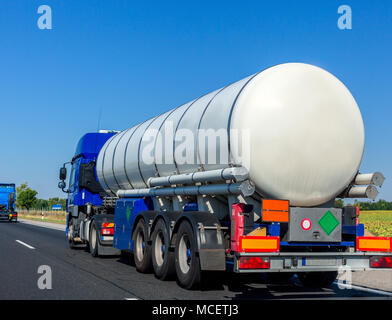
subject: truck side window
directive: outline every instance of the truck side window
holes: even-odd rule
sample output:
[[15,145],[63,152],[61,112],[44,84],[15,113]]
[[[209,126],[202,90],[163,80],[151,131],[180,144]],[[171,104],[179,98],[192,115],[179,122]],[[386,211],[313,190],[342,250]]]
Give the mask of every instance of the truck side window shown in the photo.
[[75,188],[74,183],[75,185],[75,176],[76,172],[75,168],[76,166],[77,165],[73,164],[70,176],[69,188],[71,192],[74,192]]

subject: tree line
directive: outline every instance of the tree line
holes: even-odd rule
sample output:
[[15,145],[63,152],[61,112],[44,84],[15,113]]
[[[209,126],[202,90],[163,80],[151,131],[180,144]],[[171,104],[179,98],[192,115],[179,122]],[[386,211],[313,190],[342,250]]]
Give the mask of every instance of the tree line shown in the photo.
[[56,197],[47,199],[41,199],[37,198],[38,192],[34,190],[28,186],[27,182],[22,184],[16,188],[16,208],[22,208],[28,210],[50,210],[54,204],[60,204],[62,210],[65,210],[66,203],[66,199]]
[[[347,206],[355,206],[359,207],[360,210],[392,210],[392,203],[382,199],[381,199],[377,201],[361,201],[355,200],[353,204],[347,204]],[[345,207],[343,199],[339,199],[335,201],[335,207],[340,208]]]

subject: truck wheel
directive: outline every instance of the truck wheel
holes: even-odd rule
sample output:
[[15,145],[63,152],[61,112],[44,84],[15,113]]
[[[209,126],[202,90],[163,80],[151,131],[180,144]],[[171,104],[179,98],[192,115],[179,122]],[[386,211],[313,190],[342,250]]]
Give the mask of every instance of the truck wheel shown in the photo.
[[151,260],[151,248],[147,241],[147,229],[145,224],[143,220],[140,220],[136,226],[135,230],[134,230],[132,239],[134,244],[134,260],[136,268],[140,272],[145,273],[149,271],[152,267]]
[[308,287],[315,288],[321,288],[330,286],[336,279],[337,277],[337,273],[338,272],[335,271],[331,272],[304,272],[298,273],[298,277],[302,283],[304,285]]
[[180,226],[176,237],[175,256],[175,267],[178,281],[181,286],[187,289],[190,289],[195,287],[200,283],[201,279],[201,273],[199,257],[196,253],[196,240],[191,226],[188,221],[183,221]]
[[94,224],[92,224],[90,231],[89,244],[90,252],[93,257],[97,257],[98,255],[98,249],[99,243],[98,234],[96,228]]
[[152,237],[152,260],[154,272],[157,278],[161,280],[167,280],[170,276],[174,274],[175,270],[174,261],[174,254],[169,250],[170,246],[170,240],[168,231],[166,225],[161,218],[157,223],[154,230]]

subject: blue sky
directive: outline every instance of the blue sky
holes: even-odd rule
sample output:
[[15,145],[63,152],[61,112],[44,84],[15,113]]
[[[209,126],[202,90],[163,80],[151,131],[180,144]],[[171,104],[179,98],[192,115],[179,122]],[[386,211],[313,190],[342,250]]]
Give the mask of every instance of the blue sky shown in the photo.
[[[361,110],[365,125],[366,143],[361,172],[382,171],[387,178],[379,197],[392,202],[392,98],[392,1],[333,1],[148,1],[44,1],[2,0],[0,4],[0,89],[1,133],[0,182],[25,182],[38,191],[41,198],[64,195],[57,189],[58,169],[62,163],[71,159],[78,139],[85,133],[97,130],[99,110],[102,110],[101,128],[123,130],[137,123],[267,67],[284,62],[304,62],[318,65],[340,78],[351,91]],[[352,30],[341,30],[337,28],[338,7],[344,4],[352,7]],[[52,30],[41,30],[37,27],[38,7],[45,4],[52,8]]]

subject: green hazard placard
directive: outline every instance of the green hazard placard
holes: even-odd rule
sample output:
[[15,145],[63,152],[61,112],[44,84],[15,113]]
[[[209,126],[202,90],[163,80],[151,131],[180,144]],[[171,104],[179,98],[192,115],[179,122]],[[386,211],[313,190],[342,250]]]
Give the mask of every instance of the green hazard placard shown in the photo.
[[332,213],[328,210],[325,214],[318,222],[320,226],[324,231],[327,235],[330,235],[335,229],[339,224],[339,222]]

